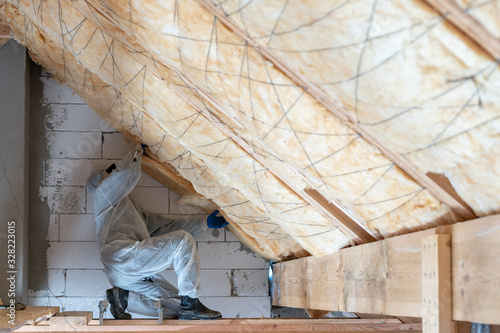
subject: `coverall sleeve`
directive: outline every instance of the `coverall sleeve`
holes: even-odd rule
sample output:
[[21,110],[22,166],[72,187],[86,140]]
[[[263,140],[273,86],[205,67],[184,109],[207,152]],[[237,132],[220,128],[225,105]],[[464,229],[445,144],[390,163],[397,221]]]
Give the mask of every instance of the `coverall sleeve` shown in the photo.
[[161,215],[147,212],[140,210],[140,211],[144,218],[149,232],[152,237],[162,235],[174,231],[181,230],[189,232],[193,236],[197,236],[202,234],[208,229],[207,225],[206,218],[189,219],[184,220],[178,219],[167,218]]
[[94,204],[96,217],[102,213],[102,212],[115,205],[132,191],[140,178],[141,174],[142,151],[136,147],[136,149],[128,153],[118,164],[116,168],[108,177],[101,181],[104,175],[105,171],[101,170],[93,174],[89,179],[87,183],[88,187],[94,195]]

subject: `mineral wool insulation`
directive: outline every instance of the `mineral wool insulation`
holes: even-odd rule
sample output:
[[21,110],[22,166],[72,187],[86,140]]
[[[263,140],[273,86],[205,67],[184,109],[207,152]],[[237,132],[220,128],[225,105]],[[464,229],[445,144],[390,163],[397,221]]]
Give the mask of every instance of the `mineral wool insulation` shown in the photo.
[[[179,176],[189,181],[198,194],[214,202],[234,227],[238,237],[264,257],[281,260],[291,256],[318,255],[330,253],[351,243],[351,239],[301,197],[303,189],[313,188],[328,200],[338,202],[355,221],[374,234],[384,237],[457,221],[455,215],[443,204],[307,92],[307,88],[295,83],[236,33],[225,26],[197,1],[130,1],[126,4],[111,1],[22,0],[1,2],[0,13],[9,24],[16,39],[28,48],[32,57],[59,81],[71,87],[102,117],[131,140],[148,144],[152,157],[175,168]],[[228,0],[209,4],[225,13],[244,34],[271,52],[291,69],[319,88],[349,112],[381,142],[395,152],[403,154],[423,173],[430,172],[447,175],[457,192],[478,216],[500,212],[500,105],[498,65],[421,1],[245,1]]]

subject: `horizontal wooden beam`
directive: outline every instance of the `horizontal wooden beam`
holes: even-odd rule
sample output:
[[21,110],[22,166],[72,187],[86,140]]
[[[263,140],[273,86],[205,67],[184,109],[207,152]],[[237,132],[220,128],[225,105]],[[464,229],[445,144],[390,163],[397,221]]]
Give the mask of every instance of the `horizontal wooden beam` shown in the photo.
[[345,249],[326,256],[304,258],[275,264],[273,282],[273,305],[313,309],[343,311],[403,316],[422,317],[422,238],[437,234],[451,234],[452,276],[452,320],[462,321],[500,324],[500,225],[500,214],[466,222],[449,225]]
[[467,13],[459,6],[455,0],[425,0],[429,5],[435,9],[456,27],[475,42],[491,56],[495,60],[500,60],[500,40],[494,36],[478,21]]
[[408,324],[398,323],[391,319],[387,322],[379,319],[307,319],[223,319],[214,321],[192,321],[164,320],[163,324],[159,325],[157,320],[105,320],[103,326],[95,325],[95,320],[88,326],[24,326],[15,332],[134,332],[215,332],[269,332],[339,332],[368,332],[381,331],[390,332],[421,331],[421,324]]

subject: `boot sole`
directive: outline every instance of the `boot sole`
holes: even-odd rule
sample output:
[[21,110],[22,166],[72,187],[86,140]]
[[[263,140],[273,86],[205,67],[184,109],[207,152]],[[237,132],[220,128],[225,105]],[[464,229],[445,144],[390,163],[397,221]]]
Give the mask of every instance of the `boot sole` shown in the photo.
[[180,315],[178,318],[178,320],[215,320],[222,319],[222,315],[220,316],[208,318],[197,317],[192,315]]

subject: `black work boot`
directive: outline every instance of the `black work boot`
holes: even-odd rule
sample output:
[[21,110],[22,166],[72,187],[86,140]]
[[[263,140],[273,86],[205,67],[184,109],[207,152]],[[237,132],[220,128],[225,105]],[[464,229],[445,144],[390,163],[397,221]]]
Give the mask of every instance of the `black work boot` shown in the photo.
[[110,310],[112,314],[115,319],[131,319],[131,315],[125,312],[128,305],[128,299],[129,291],[122,289],[118,287],[113,287],[113,288],[106,290],[106,297],[110,305]]
[[222,317],[221,313],[217,311],[212,310],[206,307],[200,302],[198,298],[191,298],[188,296],[181,296],[181,303],[178,315],[178,320],[195,320],[193,319],[210,320],[221,319]]

